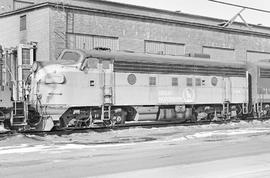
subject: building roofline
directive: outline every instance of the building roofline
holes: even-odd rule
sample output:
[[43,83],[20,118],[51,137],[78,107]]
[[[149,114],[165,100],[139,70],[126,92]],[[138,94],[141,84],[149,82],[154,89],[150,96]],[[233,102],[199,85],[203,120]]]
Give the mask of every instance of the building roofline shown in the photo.
[[23,13],[37,9],[47,7],[52,3],[46,2],[43,3],[35,4],[28,6],[26,6],[26,7],[11,11],[8,11],[0,14],[0,18],[6,17],[9,16],[18,14]]
[[[212,17],[199,15],[195,14],[192,14],[180,12],[168,10],[155,8],[143,6],[137,5],[128,4],[126,3],[114,2],[110,0],[76,0],[79,1],[83,1],[88,2],[90,1],[99,3],[115,5],[125,7],[135,8],[143,10],[147,10],[148,11],[150,10],[154,12],[160,12],[173,15],[184,16],[190,17],[204,19],[206,20],[217,21],[218,23],[223,22],[228,20],[216,18]],[[270,27],[261,25],[251,24],[249,23],[247,24],[253,26],[251,27],[260,28],[265,28],[270,30]],[[234,22],[235,24],[244,25],[245,25],[244,23],[240,22]]]
[[[114,5],[125,7],[132,8],[136,8],[141,10],[145,10],[155,12],[161,13],[160,12],[173,15],[180,15],[193,17],[198,18],[206,19],[216,21],[216,20],[220,21],[224,21],[224,20],[216,18],[204,16],[192,14],[180,12],[168,10],[155,8],[143,6],[129,4],[125,3],[115,2],[108,0],[109,1],[101,0],[91,0],[89,1],[100,3]],[[84,1],[86,2],[90,0],[76,0],[79,1]]]
[[[270,38],[270,27],[249,24],[254,28],[260,29],[269,30],[269,33],[248,30],[246,29],[228,28],[221,27],[217,25],[210,25],[202,23],[177,20],[166,18],[161,18],[150,16],[143,15],[133,14],[122,12],[111,11],[94,8],[75,6],[77,5],[63,4],[65,9],[76,10],[82,10],[80,11],[99,13],[118,16],[122,16],[132,18],[155,21],[167,23],[172,23],[191,27],[202,28],[218,31],[230,33],[235,33],[239,34],[252,35],[266,37]],[[106,4],[110,4],[125,7],[137,8],[141,10],[150,10],[154,12],[160,12],[173,15],[183,16],[215,21],[218,23],[224,22],[225,20],[215,18],[196,15],[191,14],[181,13],[171,11],[152,8],[134,5],[120,3],[116,2],[95,0],[90,0],[92,1]],[[12,11],[7,12],[0,14],[0,19],[4,17],[27,12],[42,8],[50,7],[55,8],[59,6],[59,4],[51,2],[44,2],[42,3],[36,4],[22,8]],[[235,22],[235,24],[244,25],[244,24],[239,22]],[[81,1],[87,1],[85,0],[78,0]]]

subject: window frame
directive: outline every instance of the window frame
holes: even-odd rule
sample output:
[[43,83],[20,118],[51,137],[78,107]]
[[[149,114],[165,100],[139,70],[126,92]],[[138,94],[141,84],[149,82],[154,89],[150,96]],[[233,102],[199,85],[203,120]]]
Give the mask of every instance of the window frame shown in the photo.
[[172,81],[171,79],[172,83],[172,86],[175,87],[179,86],[179,81],[177,77],[172,77]]
[[21,17],[20,15],[20,31],[25,31],[27,28],[27,16],[26,15],[22,15]]
[[195,86],[198,87],[202,86],[202,79],[200,78],[195,78]]
[[189,77],[187,77],[186,80],[186,86],[188,87],[192,87],[193,85],[193,78]]
[[157,81],[155,76],[150,76],[149,79],[149,86],[156,86],[157,85]]

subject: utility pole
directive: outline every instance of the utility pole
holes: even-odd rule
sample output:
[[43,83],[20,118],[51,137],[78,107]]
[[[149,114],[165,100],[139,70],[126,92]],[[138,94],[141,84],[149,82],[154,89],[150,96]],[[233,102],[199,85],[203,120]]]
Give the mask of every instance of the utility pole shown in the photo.
[[221,26],[225,28],[230,26],[236,19],[237,17],[241,17],[240,18],[248,28],[251,28],[247,22],[246,21],[241,14],[244,10],[248,9],[249,10],[257,11],[266,13],[270,13],[270,11],[256,8],[245,6],[240,5],[236,4],[229,3],[221,1],[215,0],[208,0],[208,1],[221,4],[231,6],[242,8],[240,11],[229,20],[228,21],[221,24],[218,24]]

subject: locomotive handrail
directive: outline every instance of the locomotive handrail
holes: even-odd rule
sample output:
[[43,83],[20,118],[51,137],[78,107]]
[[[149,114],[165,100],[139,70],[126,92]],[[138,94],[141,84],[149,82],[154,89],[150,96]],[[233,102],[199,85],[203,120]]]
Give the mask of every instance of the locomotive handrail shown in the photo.
[[6,68],[10,75],[11,75],[12,81],[13,82],[14,82],[15,84],[16,80],[9,67],[7,65]]
[[12,80],[11,78],[11,81],[13,85],[16,89],[17,92],[18,90],[19,87],[23,89],[24,87],[23,88],[22,84],[19,84],[21,83],[17,81],[11,71],[9,67],[7,65],[6,68],[7,70],[11,76]]

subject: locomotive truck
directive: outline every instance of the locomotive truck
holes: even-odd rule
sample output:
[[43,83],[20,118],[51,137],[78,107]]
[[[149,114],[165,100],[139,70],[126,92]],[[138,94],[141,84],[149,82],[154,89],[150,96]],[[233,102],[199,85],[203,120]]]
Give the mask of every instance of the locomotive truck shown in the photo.
[[23,82],[23,95],[21,104],[24,112],[24,119],[15,121],[14,114],[4,120],[12,127],[13,123],[23,122],[20,128],[32,130],[49,131],[53,129],[74,128],[87,128],[105,126],[114,126],[132,123],[161,122],[197,122],[203,120],[226,120],[244,118],[251,116],[257,118],[267,117],[270,100],[270,66],[269,62],[249,63],[234,61],[222,61],[218,60],[183,56],[168,56],[128,52],[96,50],[77,50],[65,49],[56,61],[44,62],[36,62],[32,65],[31,74],[27,76]]

